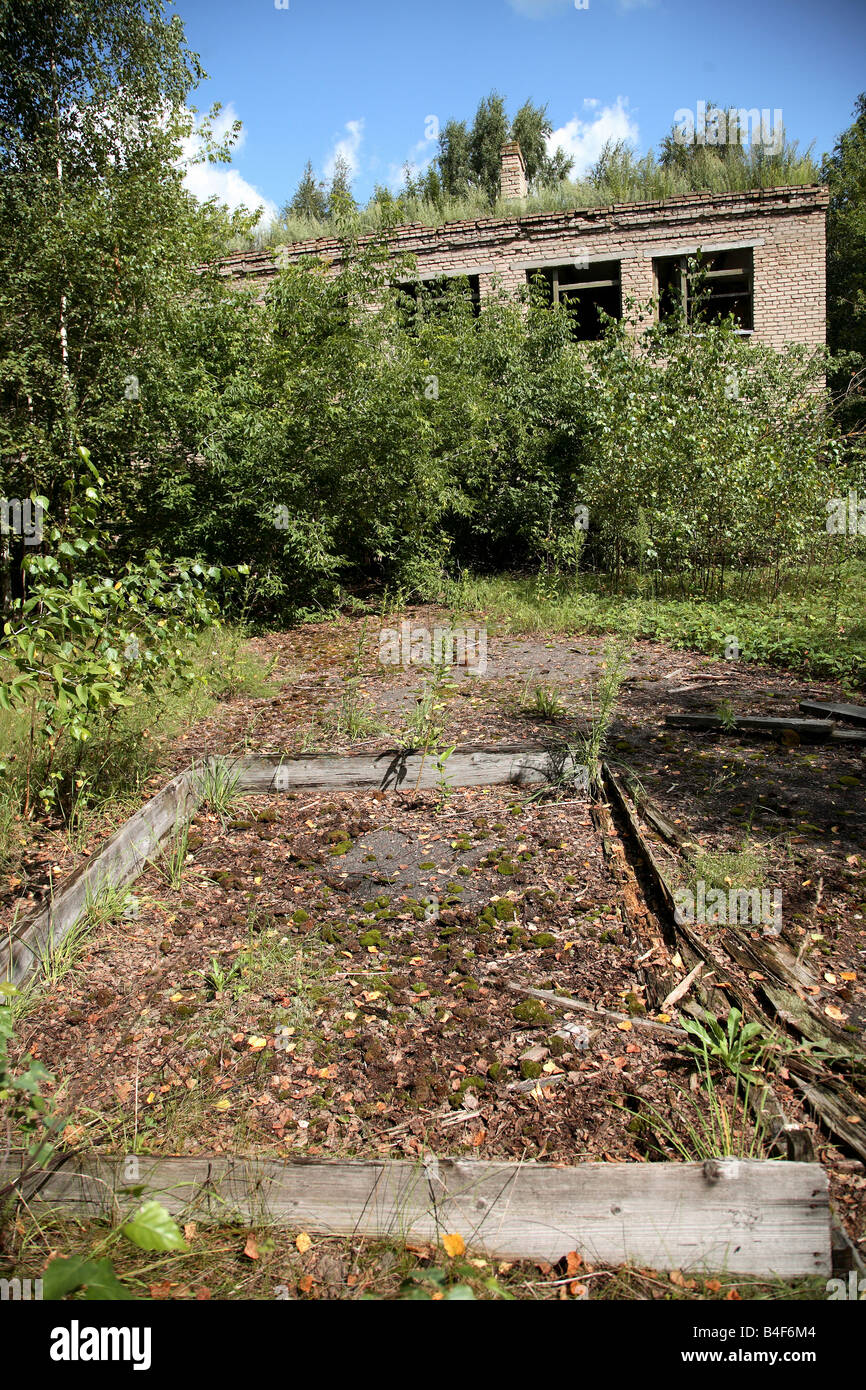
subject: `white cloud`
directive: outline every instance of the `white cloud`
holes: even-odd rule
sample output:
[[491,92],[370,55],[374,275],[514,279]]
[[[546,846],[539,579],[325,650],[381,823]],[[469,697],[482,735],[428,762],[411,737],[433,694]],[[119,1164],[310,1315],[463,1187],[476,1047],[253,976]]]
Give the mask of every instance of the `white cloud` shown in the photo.
[[342,157],[348,167],[352,177],[356,176],[360,168],[360,148],[363,138],[364,118],[347,121],[344,128],[346,133],[335,141],[334,145],[325,162],[324,173],[326,179],[332,179],[335,170],[337,159]]
[[[264,209],[263,223],[277,218],[278,210],[274,203],[266,198],[235,169],[225,164],[214,164],[200,159],[203,143],[200,135],[194,132],[182,141],[182,162],[185,166],[184,181],[190,192],[201,202],[216,198],[233,210],[243,205],[251,210]],[[221,143],[229,134],[238,117],[233,103],[228,103],[211,123],[211,133],[216,142]],[[246,131],[242,128],[231,149],[236,153],[245,145]]]
[[614,104],[597,109],[599,104],[595,99],[587,99],[583,105],[594,114],[588,119],[581,119],[577,114],[563,126],[552,132],[547,141],[548,149],[551,153],[560,145],[575,161],[571,177],[581,177],[597,159],[607,140],[625,140],[631,143],[637,143],[639,139],[638,125],[629,111],[627,99],[619,96]]

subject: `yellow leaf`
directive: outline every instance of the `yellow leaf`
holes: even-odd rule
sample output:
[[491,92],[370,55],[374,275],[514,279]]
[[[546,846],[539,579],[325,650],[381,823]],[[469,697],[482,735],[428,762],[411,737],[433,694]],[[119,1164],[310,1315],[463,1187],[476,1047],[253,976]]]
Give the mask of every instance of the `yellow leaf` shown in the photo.
[[617,1028],[621,1031],[632,1031],[632,1024],[630,1020],[623,1020],[617,1024]]
[[299,1253],[304,1254],[312,1247],[312,1241],[310,1237],[307,1233],[303,1232],[297,1236],[295,1243]]
[[666,1013],[661,1013],[657,1015],[657,1021],[664,1023],[670,1022],[671,1015]]
[[442,1238],[442,1244],[446,1254],[452,1258],[463,1255],[466,1249],[464,1239],[458,1232],[454,1234],[444,1235]]
[[827,1005],[824,1011],[827,1016],[833,1019],[840,1020],[845,1020],[846,1015],[834,1005]]
[[155,1098],[155,1092],[151,1091],[146,1098],[146,1104],[152,1104]]
[[249,1037],[248,1044],[251,1050],[256,1051],[263,1050],[267,1045],[267,1039],[263,1037],[254,1035]]
[[179,1002],[182,1000],[183,996],[181,992],[178,992],[170,996],[170,1002]]
[[230,1107],[230,1100],[224,1098],[216,1103],[215,1107],[218,1111],[223,1112],[227,1111]]

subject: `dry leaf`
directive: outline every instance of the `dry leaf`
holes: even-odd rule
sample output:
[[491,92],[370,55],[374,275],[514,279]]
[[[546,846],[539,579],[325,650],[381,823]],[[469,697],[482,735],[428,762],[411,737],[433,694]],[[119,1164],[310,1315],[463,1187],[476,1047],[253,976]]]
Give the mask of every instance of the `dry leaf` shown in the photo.
[[458,1233],[445,1235],[442,1238],[442,1244],[446,1254],[452,1258],[463,1255],[466,1249],[465,1243],[463,1237]]
[[247,1237],[243,1253],[246,1257],[252,1260],[258,1260],[259,1254],[255,1235],[251,1232]]
[[305,1294],[310,1292],[313,1286],[314,1281],[312,1275],[308,1274],[299,1279],[298,1287],[301,1292]]
[[566,1254],[566,1273],[568,1277],[572,1277],[577,1274],[583,1263],[582,1257],[577,1251],[573,1250]]
[[310,1237],[306,1232],[302,1232],[297,1237],[295,1241],[296,1247],[301,1254],[305,1254],[312,1246],[312,1241]]

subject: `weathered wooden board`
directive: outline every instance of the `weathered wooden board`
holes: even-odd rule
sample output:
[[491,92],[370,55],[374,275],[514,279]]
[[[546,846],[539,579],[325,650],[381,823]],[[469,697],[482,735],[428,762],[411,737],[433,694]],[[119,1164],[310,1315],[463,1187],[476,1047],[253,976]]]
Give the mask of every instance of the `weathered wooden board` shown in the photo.
[[[717,1159],[705,1163],[587,1164],[573,1167],[455,1160],[356,1162],[299,1161],[285,1164],[260,1160],[139,1157],[133,1176],[126,1159],[93,1157],[72,1160],[23,1192],[34,1212],[46,1203],[79,1217],[123,1213],[147,1198],[158,1197],[173,1214],[201,1220],[239,1219],[246,1224],[275,1222],[312,1233],[435,1241],[445,1233],[460,1233],[468,1246],[495,1257],[557,1260],[574,1249],[592,1263],[786,1277],[831,1274],[831,1233],[827,1178],[819,1164]],[[0,1169],[0,1178],[11,1174],[9,1162]]]
[[[537,745],[498,747],[457,747],[447,760],[441,776],[437,769],[435,752],[390,749],[383,752],[348,755],[325,754],[278,758],[252,755],[235,759],[232,765],[239,775],[238,789],[244,793],[325,790],[411,790],[438,786],[443,776],[454,787],[485,785],[529,785],[549,780],[558,770],[550,753]],[[568,774],[575,778],[578,790],[585,781],[583,768],[572,759],[567,762]]]
[[833,731],[831,742],[843,743],[856,747],[861,747],[866,746],[866,730],[860,729],[845,729],[836,727]]
[[130,883],[138,877],[164,837],[182,820],[193,812],[197,803],[196,780],[192,772],[186,771],[176,777],[121,826],[94,855],[69,877],[47,907],[20,922],[0,944],[0,978],[19,986],[49,950],[58,944],[86,909],[88,899],[107,886],[114,887]]
[[731,732],[748,732],[773,736],[781,736],[787,733],[796,735],[798,740],[805,743],[824,742],[830,739],[833,733],[833,720],[751,716],[739,716],[726,724],[717,714],[684,714],[666,715],[665,724],[672,727]]
[[803,700],[799,702],[800,710],[809,715],[816,715],[822,718],[838,719],[866,729],[866,706],[843,703]]

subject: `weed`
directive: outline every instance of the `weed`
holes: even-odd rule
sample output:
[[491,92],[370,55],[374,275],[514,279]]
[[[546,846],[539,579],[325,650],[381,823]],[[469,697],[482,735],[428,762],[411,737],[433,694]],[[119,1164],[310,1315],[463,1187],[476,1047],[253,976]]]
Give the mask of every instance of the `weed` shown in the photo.
[[205,809],[225,820],[229,815],[239,795],[237,789],[241,771],[222,758],[211,758],[199,767],[194,764],[192,768],[194,789],[200,805]]
[[713,1064],[720,1065],[736,1076],[750,1076],[749,1069],[758,1063],[767,1050],[768,1043],[758,1022],[745,1022],[739,1009],[732,1006],[723,1025],[713,1014],[703,1011],[703,1020],[685,1018],[682,1025],[694,1042],[683,1045],[685,1051],[699,1060],[707,1073]]

